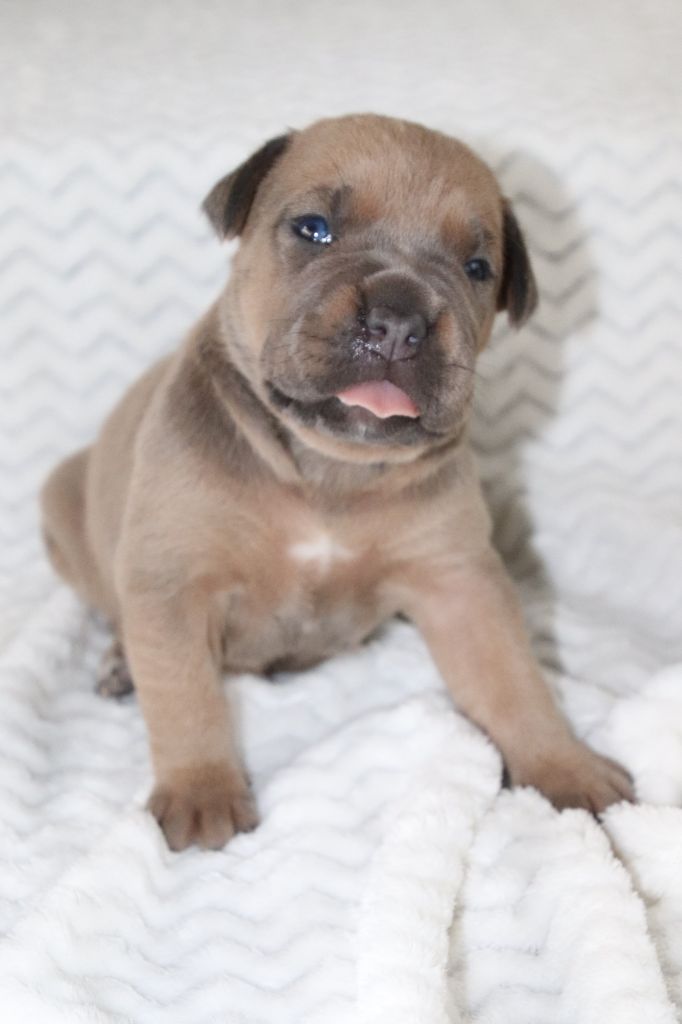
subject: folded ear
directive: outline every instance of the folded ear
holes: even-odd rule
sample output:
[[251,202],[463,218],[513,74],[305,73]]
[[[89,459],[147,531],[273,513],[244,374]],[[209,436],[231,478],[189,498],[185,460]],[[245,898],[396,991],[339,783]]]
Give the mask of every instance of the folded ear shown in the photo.
[[498,293],[497,306],[498,310],[506,309],[510,323],[518,328],[524,324],[536,308],[538,297],[536,282],[531,266],[524,238],[509,201],[503,200],[503,227],[504,233],[502,277]]
[[240,234],[243,230],[258,189],[267,175],[289,144],[291,135],[287,134],[271,139],[236,169],[217,182],[201,206],[220,238],[232,238]]

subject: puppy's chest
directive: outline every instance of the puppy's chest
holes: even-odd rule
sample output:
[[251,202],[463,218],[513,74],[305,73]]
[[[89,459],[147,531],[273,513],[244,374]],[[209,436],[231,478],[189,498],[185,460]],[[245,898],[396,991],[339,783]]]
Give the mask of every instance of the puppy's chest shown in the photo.
[[259,672],[288,668],[303,668],[359,643],[392,613],[382,587],[381,559],[374,546],[320,526],[281,533],[277,542],[267,549],[239,588],[224,596],[222,604],[222,640],[224,665],[227,669]]

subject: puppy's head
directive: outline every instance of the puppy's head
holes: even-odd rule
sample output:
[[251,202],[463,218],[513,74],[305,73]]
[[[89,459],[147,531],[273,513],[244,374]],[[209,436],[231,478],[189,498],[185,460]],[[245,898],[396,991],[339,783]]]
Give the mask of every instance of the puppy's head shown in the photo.
[[476,357],[489,338],[496,310],[506,309],[511,323],[521,325],[536,307],[536,288],[521,231],[489,168],[460,142],[414,124],[368,114],[321,121],[302,131],[273,139],[212,189],[203,207],[221,237],[242,236],[232,275],[223,299],[231,357],[262,400],[305,444],[343,460],[401,462],[459,435],[471,401]]

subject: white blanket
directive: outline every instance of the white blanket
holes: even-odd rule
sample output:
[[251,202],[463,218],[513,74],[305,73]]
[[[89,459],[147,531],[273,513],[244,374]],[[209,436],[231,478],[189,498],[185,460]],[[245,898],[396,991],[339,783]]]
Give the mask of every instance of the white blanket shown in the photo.
[[[0,1021],[197,1024],[659,1024],[682,1020],[682,232],[681,9],[677,3],[579,2],[554,8],[535,0],[460,5],[432,0],[402,11],[387,2],[267,1],[257,12],[204,2],[35,2],[6,8],[0,55],[16,87],[0,147],[0,903]],[[500,546],[519,584],[538,656],[578,733],[633,771],[641,804],[611,808],[601,826],[582,811],[557,813],[534,791],[500,791],[500,758],[487,741],[452,709],[420,639],[408,624],[394,623],[366,649],[272,684],[250,676],[230,681],[263,823],[218,853],[169,853],[143,805],[151,783],[146,739],[137,704],[103,702],[91,692],[98,658],[108,639],[102,625],[50,576],[39,551],[35,492],[44,473],[63,453],[88,440],[125,383],[176,340],[217,291],[225,263],[196,210],[211,183],[270,134],[328,113],[370,108],[412,117],[469,139],[492,162],[520,214],[536,266],[543,301],[532,323],[516,337],[501,329],[481,364],[474,434]]]

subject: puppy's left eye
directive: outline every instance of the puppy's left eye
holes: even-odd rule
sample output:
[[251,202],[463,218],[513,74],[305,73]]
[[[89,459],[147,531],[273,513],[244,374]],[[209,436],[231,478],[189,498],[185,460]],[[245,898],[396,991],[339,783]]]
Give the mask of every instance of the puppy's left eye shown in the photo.
[[488,261],[484,259],[478,258],[470,260],[466,263],[464,269],[469,278],[478,282],[486,281],[492,277],[492,270]]
[[292,226],[295,233],[306,240],[318,244],[328,245],[334,240],[327,221],[323,216],[315,214],[307,214],[296,218],[292,222]]

